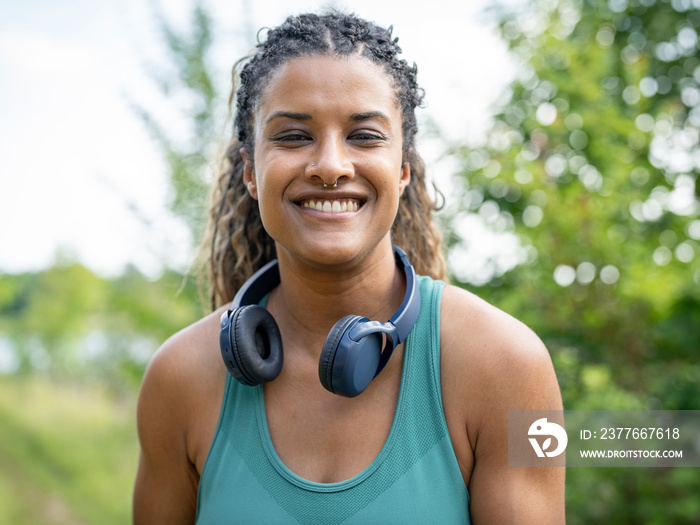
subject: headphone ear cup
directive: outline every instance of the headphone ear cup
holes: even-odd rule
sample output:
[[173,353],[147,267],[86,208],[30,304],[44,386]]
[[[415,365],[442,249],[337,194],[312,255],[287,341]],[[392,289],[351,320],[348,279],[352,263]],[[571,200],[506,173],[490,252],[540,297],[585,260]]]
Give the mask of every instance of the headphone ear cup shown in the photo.
[[319,361],[319,378],[322,385],[330,392],[335,393],[332,379],[333,365],[339,344],[343,336],[350,326],[363,318],[355,315],[346,315],[334,324],[327,337],[322,350]]
[[242,376],[236,378],[240,381],[251,386],[272,381],[280,374],[283,364],[283,350],[280,332],[277,324],[272,315],[266,309],[256,305],[246,305],[235,310],[230,321],[232,356]]

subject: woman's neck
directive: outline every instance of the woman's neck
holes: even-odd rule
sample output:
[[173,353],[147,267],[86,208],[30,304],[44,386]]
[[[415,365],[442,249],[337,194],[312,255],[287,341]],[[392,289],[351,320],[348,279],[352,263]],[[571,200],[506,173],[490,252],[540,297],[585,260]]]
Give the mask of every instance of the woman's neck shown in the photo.
[[306,264],[282,251],[278,252],[281,283],[271,294],[268,303],[268,308],[276,319],[285,340],[290,346],[308,348],[311,353],[318,354],[321,350],[323,341],[332,327],[339,319],[348,314],[364,316],[374,320],[387,321],[400,306],[405,290],[405,280],[403,272],[397,267],[390,243],[383,243],[389,247],[380,246],[361,260],[341,268],[322,268]]

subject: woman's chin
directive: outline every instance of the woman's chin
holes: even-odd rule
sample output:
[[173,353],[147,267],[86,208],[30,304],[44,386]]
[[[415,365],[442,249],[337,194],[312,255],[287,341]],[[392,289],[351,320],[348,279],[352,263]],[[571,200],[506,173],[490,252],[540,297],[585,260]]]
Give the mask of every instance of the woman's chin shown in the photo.
[[[357,235],[347,234],[331,236],[320,235],[313,239],[289,249],[282,247],[288,256],[312,266],[341,268],[355,265],[375,249],[378,245],[370,246],[358,242]],[[280,255],[280,247],[278,243],[278,255]]]

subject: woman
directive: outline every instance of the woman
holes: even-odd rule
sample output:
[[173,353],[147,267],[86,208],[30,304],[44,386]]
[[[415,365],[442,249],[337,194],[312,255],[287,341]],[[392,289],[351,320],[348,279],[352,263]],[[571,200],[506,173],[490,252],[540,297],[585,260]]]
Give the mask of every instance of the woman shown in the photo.
[[[422,163],[415,150],[416,110],[422,99],[414,68],[398,57],[400,50],[390,32],[354,16],[336,14],[294,16],[270,31],[241,71],[236,97],[235,133],[214,196],[210,226],[212,301],[215,312],[170,338],[156,354],[145,375],[139,400],[138,423],[142,451],[134,494],[135,523],[463,523],[563,523],[563,469],[507,468],[507,410],[562,409],[559,391],[549,356],[539,339],[522,324],[461,289],[446,285],[438,232],[430,216],[434,208],[426,190]],[[344,346],[368,343],[357,359],[370,359],[371,376],[358,380],[360,373],[335,370]],[[254,304],[263,305],[276,323],[244,317]],[[265,277],[250,276],[276,257]],[[251,297],[234,297],[241,286]],[[403,251],[420,276],[415,279]]]

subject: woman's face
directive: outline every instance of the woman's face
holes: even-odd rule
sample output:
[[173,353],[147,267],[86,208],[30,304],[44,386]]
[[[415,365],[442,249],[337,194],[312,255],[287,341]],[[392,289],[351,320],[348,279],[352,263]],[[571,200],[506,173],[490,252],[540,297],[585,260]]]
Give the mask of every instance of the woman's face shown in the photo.
[[389,242],[389,233],[398,209],[399,198],[410,179],[410,168],[402,159],[402,117],[390,79],[381,67],[362,57],[335,58],[324,54],[293,59],[282,65],[262,92],[261,101],[254,114],[254,162],[244,150],[246,162],[244,180],[252,197],[258,200],[263,226],[276,243],[279,255],[283,249],[291,255],[322,265],[342,264],[366,256],[382,241]]

